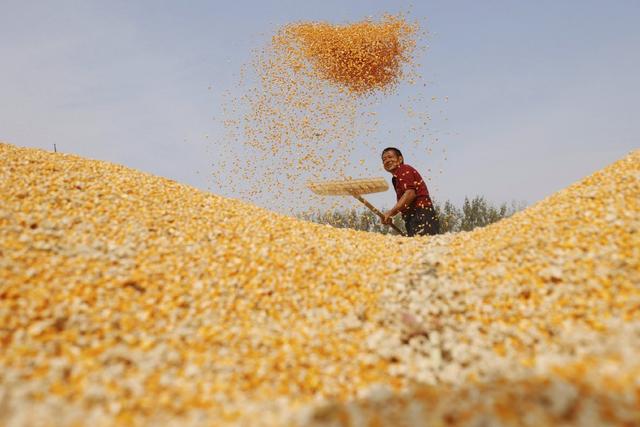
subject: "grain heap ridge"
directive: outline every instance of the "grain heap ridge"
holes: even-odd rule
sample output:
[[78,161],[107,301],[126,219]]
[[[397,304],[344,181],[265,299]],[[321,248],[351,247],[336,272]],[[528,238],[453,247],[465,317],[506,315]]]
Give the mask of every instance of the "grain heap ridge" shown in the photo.
[[388,425],[421,425],[425,420],[460,425],[481,421],[531,425],[574,424],[587,420],[622,425],[636,419],[640,405],[640,367],[635,356],[640,349],[640,205],[640,150],[505,221],[468,233],[411,239],[332,228],[303,222],[112,164],[0,143],[0,346],[0,424],[48,424],[219,425],[227,423],[327,425],[370,420]]

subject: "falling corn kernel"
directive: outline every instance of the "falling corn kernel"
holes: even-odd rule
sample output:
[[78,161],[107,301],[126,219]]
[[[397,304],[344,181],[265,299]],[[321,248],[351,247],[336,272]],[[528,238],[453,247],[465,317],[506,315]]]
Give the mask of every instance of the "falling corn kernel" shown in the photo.
[[412,63],[412,54],[416,46],[415,36],[417,27],[409,23],[400,16],[385,15],[379,23],[370,20],[344,25],[333,25],[322,22],[292,24],[284,27],[273,40],[289,53],[289,63],[296,72],[315,73],[315,77],[327,80],[356,94],[366,94],[376,90],[385,90],[397,83],[403,76],[403,65]]
[[[224,147],[224,155],[238,158],[238,167],[248,178],[242,182],[219,179],[223,184],[221,192],[281,211],[300,211],[309,206],[326,206],[326,201],[307,192],[304,184],[309,180],[345,178],[347,166],[356,163],[352,157],[358,140],[376,130],[378,123],[361,117],[363,113],[375,114],[374,106],[379,100],[397,92],[397,86],[416,75],[414,54],[418,43],[418,24],[410,23],[402,16],[385,15],[378,21],[370,20],[336,26],[325,22],[304,22],[286,25],[277,31],[266,46],[254,52],[251,79],[241,81],[237,89],[238,95],[227,99],[226,116],[234,118],[225,121],[229,134],[218,144]],[[364,143],[377,152],[381,147],[365,138]],[[228,173],[214,165],[214,174],[222,175]],[[289,190],[278,194],[272,190],[280,186]]]

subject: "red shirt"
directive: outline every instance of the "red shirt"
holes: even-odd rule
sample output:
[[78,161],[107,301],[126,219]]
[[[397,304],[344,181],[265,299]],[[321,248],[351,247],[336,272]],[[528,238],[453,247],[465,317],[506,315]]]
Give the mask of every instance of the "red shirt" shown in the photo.
[[392,182],[397,195],[397,200],[399,200],[408,189],[412,189],[416,192],[416,197],[412,203],[408,206],[403,207],[400,211],[403,215],[404,214],[417,207],[431,207],[432,203],[425,183],[418,171],[414,168],[406,164],[400,164],[393,174]]

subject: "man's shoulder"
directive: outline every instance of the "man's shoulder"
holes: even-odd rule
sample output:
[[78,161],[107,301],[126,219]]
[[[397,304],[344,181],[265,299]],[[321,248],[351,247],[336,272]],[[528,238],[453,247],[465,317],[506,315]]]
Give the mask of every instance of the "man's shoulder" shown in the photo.
[[417,170],[411,166],[403,163],[404,164],[399,165],[397,170],[397,174],[408,173],[417,173]]

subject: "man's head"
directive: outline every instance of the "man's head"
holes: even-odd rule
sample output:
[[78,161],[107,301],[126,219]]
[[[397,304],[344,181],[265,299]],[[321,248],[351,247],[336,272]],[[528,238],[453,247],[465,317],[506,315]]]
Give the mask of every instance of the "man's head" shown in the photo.
[[402,154],[400,150],[394,147],[386,147],[382,152],[382,161],[384,169],[392,174],[403,162],[403,158]]

